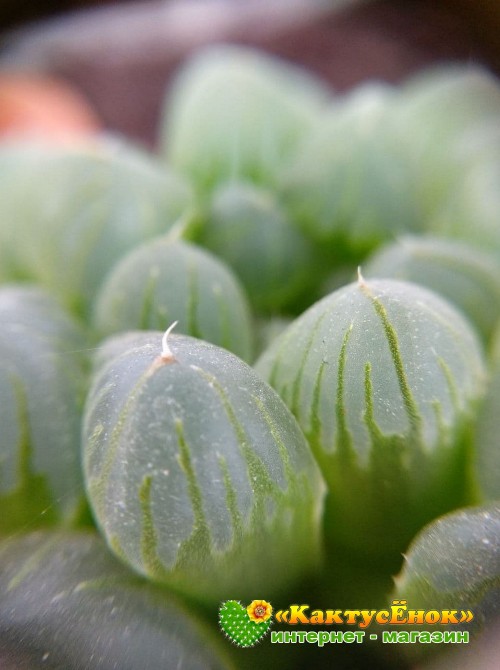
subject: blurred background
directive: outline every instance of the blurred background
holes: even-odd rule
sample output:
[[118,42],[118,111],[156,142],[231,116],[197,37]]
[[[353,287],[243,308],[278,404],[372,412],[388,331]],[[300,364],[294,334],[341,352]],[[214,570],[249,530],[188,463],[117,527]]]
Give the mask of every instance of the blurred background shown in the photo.
[[276,0],[174,0],[131,2],[112,0],[42,0],[36,3],[20,3],[14,0],[3,0],[0,10],[0,66],[2,71],[29,71],[51,76],[68,83],[86,98],[104,127],[122,133],[148,146],[154,146],[160,108],[166,86],[177,66],[199,46],[216,41],[228,41],[255,45],[307,66],[327,80],[335,90],[344,91],[369,78],[396,82],[433,63],[443,61],[470,61],[485,64],[495,73],[500,73],[500,4],[495,0]]

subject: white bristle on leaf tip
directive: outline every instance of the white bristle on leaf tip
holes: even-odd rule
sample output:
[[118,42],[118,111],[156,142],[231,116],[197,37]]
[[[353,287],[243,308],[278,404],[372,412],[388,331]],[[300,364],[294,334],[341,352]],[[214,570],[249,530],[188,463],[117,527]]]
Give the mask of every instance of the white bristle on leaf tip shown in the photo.
[[175,327],[178,323],[178,321],[175,321],[168,327],[164,334],[162,338],[162,347],[161,358],[164,360],[169,360],[173,359],[173,355],[168,345],[168,337],[170,333]]

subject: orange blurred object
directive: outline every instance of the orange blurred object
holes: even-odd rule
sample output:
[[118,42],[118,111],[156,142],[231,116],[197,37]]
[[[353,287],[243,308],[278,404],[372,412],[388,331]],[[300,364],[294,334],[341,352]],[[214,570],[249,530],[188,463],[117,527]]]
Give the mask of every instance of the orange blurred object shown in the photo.
[[54,142],[70,142],[102,132],[102,126],[97,116],[85,98],[71,85],[51,76],[0,71],[0,140],[19,138],[38,138]]

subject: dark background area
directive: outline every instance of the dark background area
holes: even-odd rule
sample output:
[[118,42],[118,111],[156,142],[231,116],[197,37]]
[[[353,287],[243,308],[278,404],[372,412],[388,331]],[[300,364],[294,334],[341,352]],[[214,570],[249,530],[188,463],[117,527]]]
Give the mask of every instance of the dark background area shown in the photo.
[[[493,58],[500,59],[500,3],[496,0],[434,0],[430,2],[426,0],[393,0],[388,4],[402,8],[412,6],[427,5],[437,11],[445,10],[457,16],[459,20],[468,24],[469,31],[476,41],[481,42]],[[51,17],[67,12],[80,9],[101,7],[108,5],[127,4],[127,0],[39,0],[35,2],[12,0],[3,0],[0,6],[0,29],[4,30],[18,27],[28,22]],[[239,0],[233,0],[234,4]]]
[[109,4],[116,4],[119,0],[39,0],[35,2],[28,0],[2,0],[0,7],[0,26],[2,30],[18,27],[28,22],[34,21],[38,19],[48,18],[71,10],[101,6]]
[[[496,0],[390,0],[386,2],[373,2],[372,4],[381,8],[375,11],[382,19],[385,12],[390,11],[403,13],[421,11],[428,13],[430,20],[434,14],[440,18],[446,13],[450,21],[452,31],[454,23],[460,23],[468,43],[481,50],[496,69],[500,69],[500,3]],[[130,0],[40,0],[33,2],[14,0],[3,0],[0,6],[0,31],[18,28],[28,23],[57,16],[71,11],[116,5],[139,4]],[[242,0],[228,0],[228,4],[237,4]],[[428,25],[429,31],[433,32],[433,25]],[[253,0],[245,0],[246,5]],[[147,0],[141,4],[148,5]]]

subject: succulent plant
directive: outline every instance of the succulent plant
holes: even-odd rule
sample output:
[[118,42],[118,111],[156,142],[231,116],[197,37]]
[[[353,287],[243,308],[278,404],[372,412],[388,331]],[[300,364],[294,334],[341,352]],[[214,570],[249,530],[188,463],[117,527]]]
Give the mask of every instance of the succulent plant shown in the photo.
[[475,161],[477,134],[497,123],[500,110],[500,86],[496,77],[485,68],[477,66],[444,66],[419,73],[403,85],[392,109],[391,131],[394,142],[400,146],[400,150],[413,170],[413,185],[425,218],[431,217],[451,195],[470,161]]
[[185,215],[191,205],[191,190],[186,181],[146,154],[116,142],[95,141],[80,147],[47,147],[22,143],[9,145],[0,150],[0,200],[2,204],[2,221],[0,261],[6,260],[7,279],[29,278],[48,288],[79,316],[86,316],[89,304],[111,265],[132,248],[144,241],[167,231],[180,216]]
[[[443,68],[397,87],[373,82],[343,96],[331,93],[308,72],[254,49],[225,45],[199,51],[181,72],[165,102],[160,157],[103,136],[70,146],[9,142],[0,146],[0,282],[28,281],[34,284],[0,287],[0,537],[0,582],[0,667],[65,669],[228,668],[218,649],[225,642],[236,668],[331,667],[333,657],[319,644],[254,644],[272,632],[271,608],[292,602],[387,608],[387,596],[406,600],[410,609],[472,610],[475,616],[467,631],[491,633],[499,614],[500,433],[499,214],[500,85],[490,73],[480,68]],[[387,644],[380,658],[371,644],[335,645],[335,667],[408,668],[405,652]],[[243,361],[252,359],[253,334],[262,353],[253,370]],[[207,636],[197,614],[204,615],[218,634]],[[367,278],[350,285],[360,262]],[[160,333],[174,320],[182,334]],[[420,653],[416,645],[407,645],[410,664]],[[76,534],[74,526],[93,523],[93,530]],[[250,322],[245,290],[257,318]]]
[[[298,229],[294,226],[272,191],[243,182],[230,182],[221,185],[214,193],[207,210],[204,223],[199,233],[199,242],[223,259],[231,266],[242,282],[256,311],[266,313],[293,311],[300,312],[304,303],[310,304],[310,296],[317,288],[325,271],[320,250]],[[311,272],[312,263],[316,265],[316,272]]]
[[96,299],[93,324],[102,337],[134,329],[155,330],[177,319],[178,332],[200,338],[224,347],[248,361],[252,358],[253,351],[251,313],[245,293],[237,279],[225,264],[208,251],[191,244],[165,236],[145,243],[127,254],[109,273]]
[[[396,113],[401,122],[414,125],[416,134],[431,145],[433,138],[441,136],[444,142],[453,142],[458,133],[463,130],[496,119],[500,106],[500,90],[496,77],[483,66],[471,65],[466,67],[456,64],[429,68],[418,73],[409,79],[401,86]],[[412,143],[412,138],[408,137],[408,141]]]
[[422,224],[418,202],[414,196],[410,166],[392,141],[388,127],[393,101],[397,94],[395,90],[387,86],[370,84],[360,87],[330,108],[321,118],[302,143],[280,175],[279,192],[290,216],[307,233],[327,247],[342,263],[351,258],[358,259],[382,241],[390,239],[400,231],[419,230]]
[[458,311],[434,293],[414,284],[389,280],[365,281],[361,276],[359,281],[338,290],[316,303],[277,337],[256,363],[256,369],[278,392],[294,414],[307,437],[328,485],[327,532],[335,544],[371,553],[389,564],[391,557],[396,559],[419,527],[435,516],[469,500],[472,413],[483,392],[485,373],[481,347],[471,327]]
[[309,73],[278,58],[253,49],[231,45],[219,45],[199,51],[179,74],[177,80],[169,90],[163,112],[162,151],[169,163],[190,177],[202,193],[227,180],[244,179],[263,184],[272,183],[279,168],[284,165],[302,136],[309,130],[329,97],[326,89]]
[[500,161],[496,157],[475,162],[461,172],[454,186],[443,200],[440,207],[436,209],[428,222],[428,229],[434,231],[438,235],[462,241],[470,246],[491,254],[500,263],[500,233],[498,225],[498,213],[500,205],[500,191],[498,187],[500,176]]
[[406,280],[418,283],[439,293],[462,311],[476,327],[484,342],[488,343],[494,331],[500,315],[500,265],[490,254],[474,249],[462,242],[433,236],[415,237],[402,238],[379,249],[363,265],[363,274],[369,278],[389,278]]
[[484,501],[491,501],[500,500],[500,451],[498,447],[498,439],[500,428],[500,330],[496,331],[493,341],[492,353],[490,365],[491,373],[487,393],[480,406],[475,424],[475,441],[476,445],[475,458],[475,471],[480,499]]
[[323,494],[322,479],[297,423],[275,392],[236,356],[211,344],[186,336],[169,336],[168,332],[162,337],[160,333],[144,333],[142,347],[138,335],[122,339],[124,351],[119,355],[119,345],[107,345],[107,362],[99,367],[87,400],[84,422],[84,465],[88,494],[99,525],[113,550],[138,572],[202,599],[220,600],[225,597],[252,597],[256,589],[272,594],[318,562],[319,523]]
[[110,554],[101,538],[94,533],[46,532],[41,531],[3,542],[0,547],[0,664],[2,668],[90,670],[136,670],[140,668],[177,668],[181,670],[223,670],[232,666],[220,649],[217,638],[205,629],[195,612],[189,610],[170,593],[151,586],[126,569]]
[[80,331],[51,296],[38,287],[7,285],[0,288],[0,504],[5,513],[0,516],[0,535],[34,528],[38,526],[74,520],[81,508],[85,498],[80,468],[80,420],[86,380],[85,361],[85,341]]
[[[405,598],[410,609],[438,610],[445,609],[457,610],[461,618],[461,610],[473,612],[473,619],[467,623],[464,616],[462,629],[475,633],[494,622],[500,615],[500,504],[496,501],[484,506],[460,509],[435,520],[423,529],[413,541],[405,555],[404,566],[395,581],[394,598]],[[461,627],[454,624],[453,630]]]

